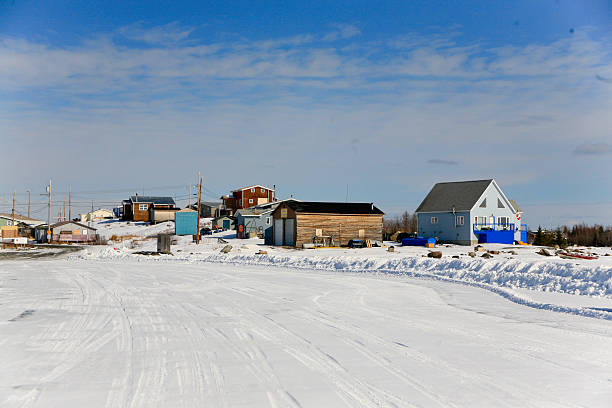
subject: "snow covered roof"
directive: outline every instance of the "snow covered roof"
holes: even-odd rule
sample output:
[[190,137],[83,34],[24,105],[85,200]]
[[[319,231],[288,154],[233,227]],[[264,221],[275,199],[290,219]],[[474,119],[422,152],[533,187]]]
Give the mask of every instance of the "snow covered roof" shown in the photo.
[[462,211],[467,211],[471,210],[487,188],[493,181],[493,179],[484,180],[436,183],[415,212],[439,212]]

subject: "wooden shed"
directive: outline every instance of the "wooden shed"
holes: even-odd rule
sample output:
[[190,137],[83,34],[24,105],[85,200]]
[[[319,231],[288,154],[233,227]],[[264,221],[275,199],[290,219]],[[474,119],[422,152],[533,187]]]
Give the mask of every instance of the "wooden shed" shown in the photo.
[[273,231],[273,237],[274,245],[283,246],[292,246],[301,247],[305,244],[319,243],[323,242],[327,245],[347,245],[350,239],[367,239],[375,241],[382,241],[383,212],[371,203],[321,202],[285,201],[278,206],[272,214],[274,226]]

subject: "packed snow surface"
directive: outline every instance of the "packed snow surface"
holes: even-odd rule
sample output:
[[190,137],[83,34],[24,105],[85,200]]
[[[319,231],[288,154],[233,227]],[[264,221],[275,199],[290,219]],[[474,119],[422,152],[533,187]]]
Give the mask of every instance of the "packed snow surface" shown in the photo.
[[525,307],[476,287],[399,275],[374,275],[274,267],[212,264],[148,263],[121,260],[79,262],[57,259],[49,261],[9,261],[1,263],[0,350],[0,407],[238,407],[498,407],[608,407],[612,397],[612,326],[609,321]]
[[[534,247],[487,245],[486,250],[497,251],[490,259],[468,256],[468,247],[441,246],[442,259],[426,258],[426,248],[396,247],[393,253],[384,248],[299,250],[266,246],[258,239],[240,240],[231,232],[206,236],[198,246],[188,237],[174,237],[171,255],[149,255],[156,250],[155,234],[173,231],[173,223],[154,225],[106,221],[97,224],[99,234],[115,241],[73,252],[60,248],[0,252],[0,407],[342,407],[609,407],[612,396],[612,262],[609,248],[582,248],[600,255],[597,261],[577,261],[537,255]],[[233,247],[228,254],[219,253],[226,244]]]

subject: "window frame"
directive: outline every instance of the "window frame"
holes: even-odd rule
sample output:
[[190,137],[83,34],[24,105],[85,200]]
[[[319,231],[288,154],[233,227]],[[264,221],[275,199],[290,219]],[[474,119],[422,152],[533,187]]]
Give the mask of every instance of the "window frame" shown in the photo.
[[457,215],[456,218],[456,226],[464,226],[465,224],[465,216],[461,215]]
[[430,221],[431,224],[438,224],[438,222],[439,220],[437,216],[431,216]]
[[149,208],[148,204],[138,204],[138,210],[141,211],[147,211]]

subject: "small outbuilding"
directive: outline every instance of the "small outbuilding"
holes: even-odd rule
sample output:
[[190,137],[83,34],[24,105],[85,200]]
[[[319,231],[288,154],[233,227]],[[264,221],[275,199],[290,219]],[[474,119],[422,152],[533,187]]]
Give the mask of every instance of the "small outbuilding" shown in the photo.
[[175,235],[197,235],[197,218],[198,216],[197,211],[190,209],[183,209],[175,213]]
[[85,222],[94,221],[105,219],[113,219],[114,215],[113,211],[106,209],[98,209],[87,213],[80,214],[81,223]]
[[212,223],[213,229],[216,225],[216,227],[221,228],[225,230],[235,230],[236,228],[236,221],[235,217],[226,215],[222,216],[213,218]]
[[382,241],[383,212],[372,203],[320,202],[293,201],[282,201],[272,214],[273,220],[273,245],[302,247],[306,244],[333,246],[340,246],[347,245],[350,240],[355,239],[378,241]]
[[52,242],[92,242],[96,240],[96,229],[80,223],[72,221],[64,221],[51,225],[52,237]]

